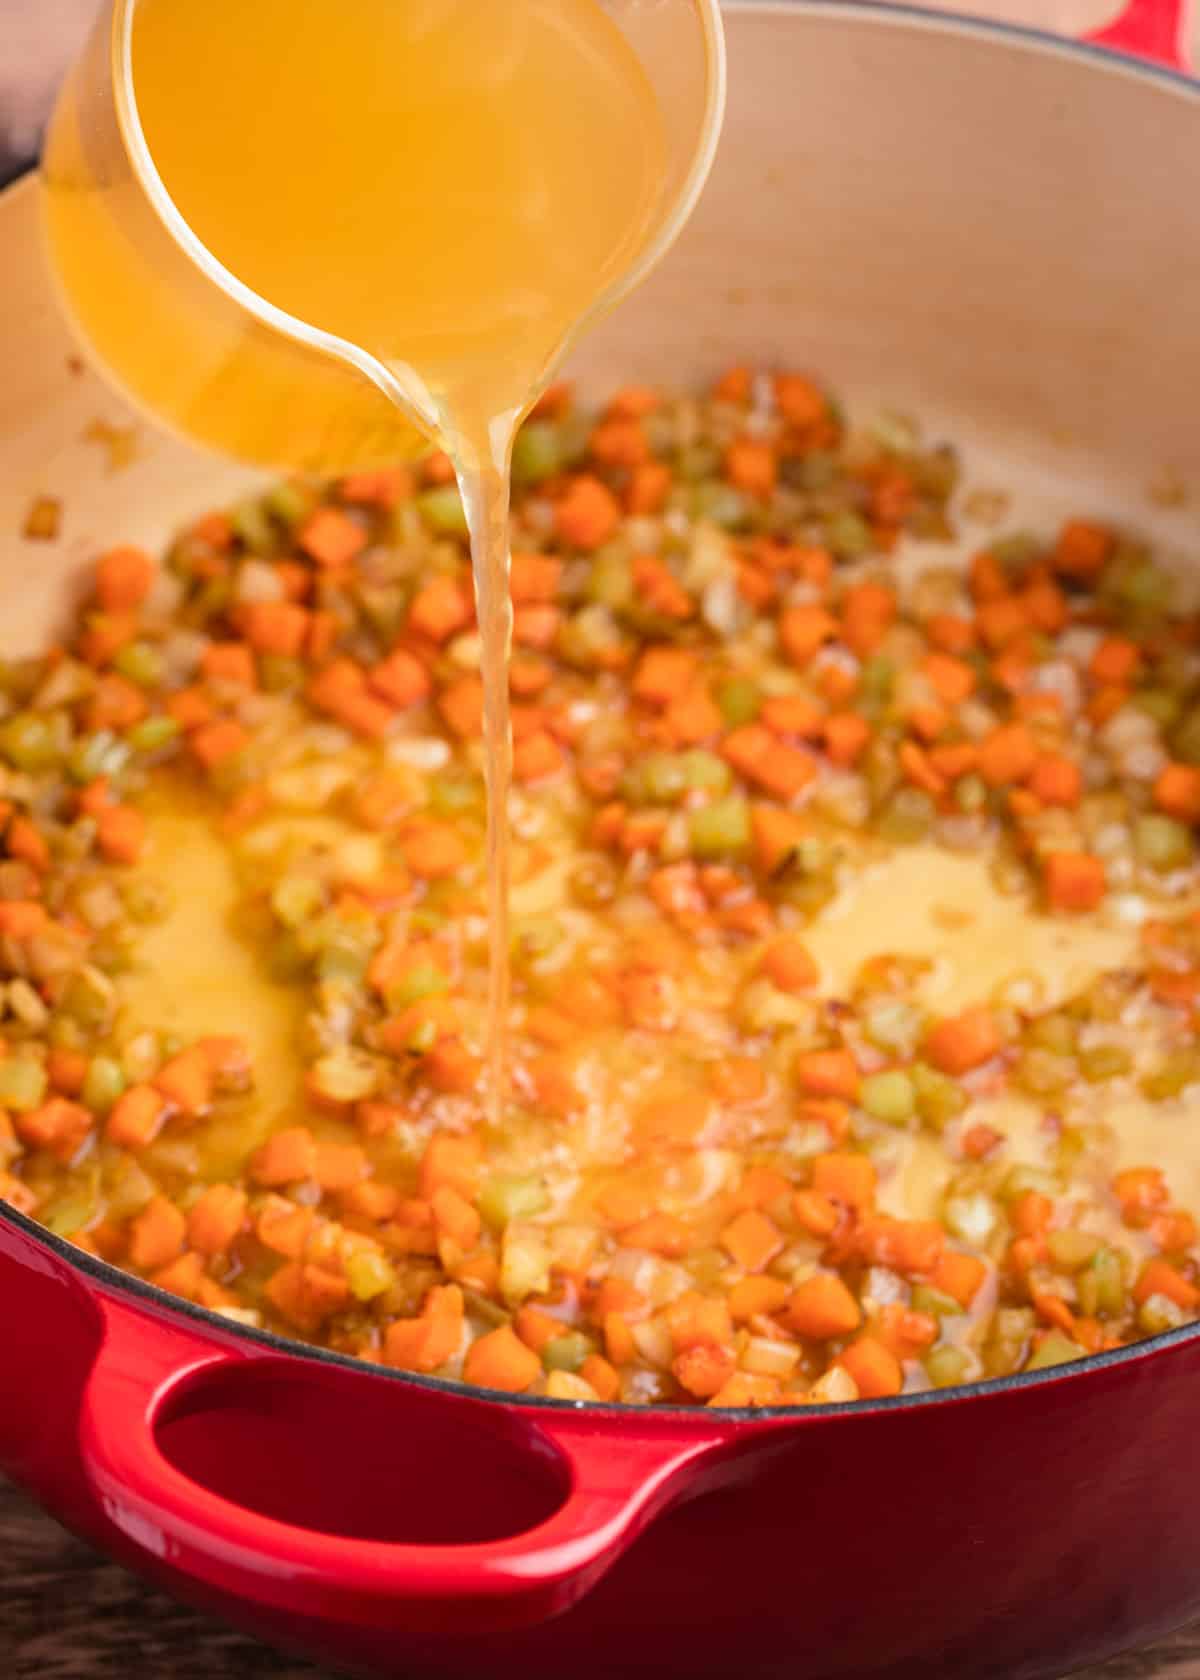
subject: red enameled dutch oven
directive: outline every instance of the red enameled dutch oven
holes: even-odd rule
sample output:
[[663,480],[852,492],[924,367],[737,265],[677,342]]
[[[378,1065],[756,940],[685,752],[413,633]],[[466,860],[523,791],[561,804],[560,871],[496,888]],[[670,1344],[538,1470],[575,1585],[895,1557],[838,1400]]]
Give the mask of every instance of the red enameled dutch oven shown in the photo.
[[[384,1676],[634,1677],[1028,1677],[1056,1674],[1157,1636],[1200,1612],[1200,1468],[1195,1449],[1200,1331],[1193,1327],[1055,1372],[852,1408],[732,1413],[523,1402],[366,1367],[228,1324],[125,1277],[0,1208],[0,1464],[75,1531],[173,1592],[267,1639],[329,1662]],[[1174,0],[1135,0],[1125,17],[1086,44],[925,12],[842,4],[730,6],[730,113],[717,170],[689,231],[653,280],[590,341],[578,369],[584,382],[630,374],[684,386],[736,358],[819,368],[859,406],[883,399],[930,415],[1001,483],[1153,526],[1164,541],[1195,542],[1194,513],[1148,502],[1147,481],[1168,471],[1180,493],[1200,479],[1200,93],[1185,77]],[[3,652],[39,644],[85,559],[105,540],[161,541],[171,525],[245,483],[243,474],[145,434],[127,473],[108,473],[88,423],[128,423],[117,400],[80,369],[50,298],[29,182],[0,199],[6,297],[0,401],[0,530],[16,532],[32,494],[64,495],[63,534],[52,544],[7,539],[0,596]]]

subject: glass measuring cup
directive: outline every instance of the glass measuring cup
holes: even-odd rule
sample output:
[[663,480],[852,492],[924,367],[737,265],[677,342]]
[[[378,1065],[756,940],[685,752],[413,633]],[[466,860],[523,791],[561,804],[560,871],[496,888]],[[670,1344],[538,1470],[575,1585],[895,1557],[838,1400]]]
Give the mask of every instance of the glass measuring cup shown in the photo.
[[[42,157],[42,191],[51,258],[69,314],[93,355],[134,401],[187,438],[247,461],[296,470],[339,470],[391,462],[423,447],[435,423],[383,363],[357,346],[286,313],[242,283],[205,248],[179,214],[155,166],[141,125],[132,73],[132,30],[139,0],[108,0],[60,94]],[[668,142],[667,173],[655,223],[625,272],[600,295],[550,358],[557,362],[577,333],[635,285],[672,243],[702,188],[715,151],[724,103],[724,52],[718,0],[600,0],[638,55],[658,98]]]

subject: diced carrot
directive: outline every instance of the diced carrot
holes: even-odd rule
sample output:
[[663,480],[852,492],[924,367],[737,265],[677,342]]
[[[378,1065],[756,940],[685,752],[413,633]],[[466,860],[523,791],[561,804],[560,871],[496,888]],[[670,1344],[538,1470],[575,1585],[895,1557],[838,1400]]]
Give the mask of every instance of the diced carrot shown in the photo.
[[444,879],[459,872],[467,862],[468,854],[466,844],[458,830],[450,824],[431,821],[422,824],[409,833],[404,845],[405,862],[414,875],[426,880]]
[[772,380],[776,407],[789,425],[802,429],[811,428],[825,418],[828,408],[827,398],[813,381],[800,374],[779,374]]
[[367,676],[369,686],[391,706],[402,709],[418,704],[429,696],[432,684],[425,668],[413,654],[403,649],[397,649],[384,660],[369,669]]
[[995,1017],[987,1007],[978,1006],[939,1021],[926,1034],[924,1047],[926,1056],[942,1072],[958,1077],[985,1063],[1001,1051],[1003,1043]]
[[255,1234],[259,1243],[277,1253],[291,1259],[299,1259],[304,1256],[318,1218],[313,1208],[296,1204],[282,1197],[271,1196],[258,1213],[255,1225]]
[[678,1354],[672,1363],[672,1372],[680,1386],[697,1399],[709,1399],[716,1395],[734,1374],[736,1367],[735,1355],[730,1349],[706,1345],[698,1345]]
[[129,805],[116,804],[108,806],[97,816],[97,842],[103,855],[115,863],[132,864],[138,861],[145,841],[146,821],[139,809]]
[[1159,809],[1182,822],[1193,825],[1200,824],[1200,769],[1184,763],[1170,762],[1162,768],[1154,784],[1154,800]]
[[1141,1305],[1154,1295],[1162,1295],[1185,1311],[1194,1311],[1200,1303],[1200,1289],[1175,1267],[1158,1256],[1144,1262],[1132,1291],[1134,1302]]
[[916,743],[910,740],[901,743],[898,758],[900,768],[909,782],[938,799],[946,793],[946,781],[933,766],[927,753]]
[[587,1356],[580,1367],[579,1374],[593,1389],[601,1402],[611,1402],[618,1398],[620,1391],[620,1378],[615,1366],[598,1354],[593,1353]]
[[1043,880],[1048,904],[1053,908],[1074,911],[1087,911],[1095,908],[1103,901],[1107,883],[1105,867],[1101,859],[1090,854],[1064,851],[1049,853],[1043,859]]
[[149,1281],[157,1287],[188,1300],[196,1299],[204,1274],[202,1257],[194,1253],[185,1253],[174,1261],[152,1272]]
[[755,805],[752,810],[751,821],[756,863],[763,874],[772,876],[784,869],[802,843],[811,833],[810,826],[800,817],[771,805]]
[[204,677],[210,681],[225,682],[253,688],[257,682],[257,671],[253,654],[244,641],[210,643],[202,656],[200,668]]
[[888,1302],[880,1309],[874,1325],[874,1332],[882,1343],[900,1360],[918,1357],[936,1341],[939,1333],[938,1320],[931,1314],[907,1307],[901,1302]]
[[422,1072],[430,1084],[438,1091],[465,1094],[477,1089],[482,1071],[480,1058],[470,1053],[457,1038],[446,1038],[436,1043],[423,1059]]
[[471,601],[456,578],[442,575],[433,578],[418,590],[409,607],[408,626],[414,633],[440,644],[467,627],[473,621],[474,613]]
[[653,1213],[622,1230],[619,1236],[620,1246],[642,1249],[672,1258],[678,1258],[687,1253],[693,1244],[692,1232],[677,1216],[665,1213]]
[[1022,1193],[1009,1203],[1008,1215],[1011,1228],[1022,1236],[1033,1237],[1044,1233],[1050,1226],[1054,1217],[1055,1209],[1053,1201],[1041,1192],[1030,1190]]
[[832,762],[841,766],[849,766],[855,763],[869,743],[871,735],[870,726],[865,718],[854,712],[833,713],[824,721],[824,738],[826,751]]
[[366,548],[369,539],[365,528],[350,515],[335,507],[325,506],[318,508],[304,520],[297,533],[297,543],[300,549],[319,565],[339,569],[348,565]]
[[759,714],[762,724],[776,734],[815,740],[821,735],[825,716],[816,705],[798,694],[769,697],[764,703]]
[[778,631],[781,647],[790,661],[799,666],[806,666],[824,644],[837,638],[838,625],[832,614],[824,607],[815,602],[786,608],[779,616]]
[[150,556],[138,547],[120,546],[109,551],[96,563],[96,592],[100,605],[106,612],[123,613],[132,611],[140,606],[152,588],[156,573],[156,565]]
[[343,477],[338,484],[338,493],[344,501],[389,510],[412,494],[412,474],[404,467],[388,467],[358,471]]
[[839,1223],[841,1217],[836,1203],[824,1192],[809,1189],[796,1191],[793,1197],[793,1210],[799,1223],[810,1234],[823,1237],[831,1235]]
[[439,694],[437,704],[442,717],[452,732],[464,740],[476,739],[483,731],[483,685],[479,676],[469,675],[458,679]]
[[431,1200],[435,1222],[440,1234],[450,1238],[463,1252],[469,1252],[478,1244],[482,1226],[480,1214],[461,1193],[449,1184],[436,1188]]
[[249,647],[259,653],[297,658],[303,651],[312,616],[304,607],[285,601],[248,602],[237,610],[237,624]]
[[731,1286],[727,1297],[730,1314],[735,1323],[744,1323],[757,1317],[776,1313],[784,1307],[790,1293],[788,1284],[781,1279],[759,1275],[743,1278]]
[[874,1201],[877,1179],[874,1163],[867,1155],[833,1151],[817,1155],[813,1162],[812,1189],[832,1202],[840,1203],[861,1213],[871,1208]]
[[651,461],[634,467],[630,473],[625,494],[627,512],[634,516],[653,515],[661,511],[670,492],[673,480],[670,467],[664,462]]
[[13,1122],[18,1135],[29,1148],[48,1151],[61,1161],[71,1162],[92,1128],[93,1118],[86,1108],[63,1097],[54,1096],[34,1110],[16,1115]]
[[655,554],[634,554],[634,588],[649,610],[663,618],[691,618],[696,609],[696,603],[678,580],[665,561]]
[[960,1136],[960,1147],[964,1156],[971,1160],[983,1160],[1006,1140],[1003,1133],[984,1123],[977,1123],[968,1127]]
[[200,1045],[194,1045],[165,1062],[153,1079],[154,1086],[176,1110],[186,1117],[193,1118],[203,1115],[211,1107],[213,1095],[213,1074],[208,1056]]
[[1095,578],[1107,561],[1114,543],[1112,533],[1102,526],[1083,520],[1073,520],[1064,525],[1059,534],[1052,556],[1054,570],[1067,577],[1085,582]]
[[38,873],[43,873],[50,867],[51,853],[45,838],[32,821],[24,817],[15,817],[10,824],[6,838],[6,844],[9,855],[26,863]]
[[1162,1169],[1154,1167],[1134,1167],[1117,1172],[1113,1180],[1113,1189],[1121,1206],[1123,1220],[1129,1224],[1145,1224],[1152,1213],[1166,1204],[1169,1195]]
[[761,1100],[766,1093],[767,1085],[766,1077],[760,1062],[745,1056],[729,1055],[708,1063],[707,1070],[710,1087],[719,1102],[731,1107],[741,1107],[751,1105]]
[[997,654],[1027,633],[1028,623],[1025,604],[1021,596],[1005,595],[981,603],[976,616],[976,626],[981,640],[990,651]]
[[1045,806],[1076,807],[1082,795],[1083,781],[1079,766],[1070,759],[1056,755],[1047,755],[1039,758],[1028,781],[1029,791]]
[[851,1334],[858,1328],[862,1317],[859,1303],[839,1276],[826,1273],[817,1273],[800,1283],[787,1303],[786,1318],[789,1326],[802,1336],[814,1340],[842,1338]]
[[422,1158],[419,1177],[420,1194],[429,1201],[437,1189],[444,1185],[452,1187],[468,1200],[473,1200],[478,1191],[483,1159],[482,1146],[478,1138],[471,1134],[457,1135],[439,1132],[429,1140]]
[[561,772],[565,766],[566,760],[562,750],[549,731],[539,730],[514,745],[512,764],[513,774],[516,780],[525,784],[543,781]]
[[1089,672],[1094,681],[1104,685],[1128,686],[1133,680],[1141,662],[1141,651],[1137,644],[1124,637],[1108,636],[1097,646],[1090,661]]
[[636,699],[664,707],[690,689],[696,667],[696,655],[688,649],[652,645],[645,650],[632,679],[631,692]]
[[133,1085],[118,1097],[109,1114],[105,1128],[105,1135],[108,1141],[123,1148],[135,1150],[145,1147],[157,1136],[169,1113],[169,1107],[163,1096],[149,1084]]
[[745,778],[780,799],[792,799],[816,776],[816,762],[809,753],[780,742],[767,728],[757,724],[749,724],[728,734],[722,744],[723,757]]
[[249,1175],[255,1183],[268,1187],[281,1186],[311,1179],[315,1174],[317,1155],[316,1141],[310,1129],[302,1125],[282,1129],[269,1137],[252,1158],[249,1167]]
[[53,1045],[48,1049],[46,1065],[49,1082],[56,1093],[69,1097],[77,1097],[81,1092],[88,1071],[90,1059],[86,1054],[63,1047]]
[[783,934],[774,939],[765,949],[760,960],[760,967],[775,986],[784,991],[793,992],[808,989],[819,981],[819,970],[803,940],[793,934]]
[[735,1262],[748,1272],[760,1272],[783,1247],[783,1241],[778,1228],[770,1218],[756,1209],[748,1209],[737,1215],[719,1234],[719,1243]]
[[1022,724],[1008,724],[995,729],[980,743],[978,757],[978,771],[990,786],[1011,786],[1023,782],[1035,769],[1039,756],[1037,748],[1027,729]]
[[862,1221],[856,1236],[857,1251],[868,1263],[908,1274],[927,1275],[933,1271],[944,1250],[946,1238],[944,1227],[936,1220],[899,1219],[880,1215]]
[[571,546],[588,551],[598,548],[612,537],[620,523],[621,509],[614,495],[600,479],[588,474],[581,474],[572,478],[555,508],[556,529],[561,539]]
[[318,1141],[313,1176],[322,1190],[330,1193],[343,1192],[364,1179],[370,1170],[365,1153],[359,1146]]
[[734,487],[755,498],[766,499],[774,492],[778,476],[778,461],[774,447],[766,440],[743,437],[733,441],[726,450],[723,465],[724,475]]
[[940,1256],[930,1277],[934,1288],[948,1295],[965,1308],[970,1306],[986,1280],[988,1269],[986,1262],[977,1256],[946,1250]]
[[718,1346],[732,1342],[734,1333],[733,1323],[728,1303],[724,1297],[706,1296],[695,1290],[688,1290],[674,1299],[663,1312],[676,1353],[697,1346]]
[[345,1214],[374,1222],[382,1222],[394,1218],[400,1203],[400,1192],[393,1186],[360,1179],[344,1187],[340,1192],[342,1209]]
[[973,620],[960,615],[949,613],[938,613],[931,616],[924,626],[926,634],[931,644],[946,654],[958,656],[971,650],[975,642],[975,629]]
[[750,369],[743,365],[737,365],[726,370],[713,385],[711,394],[715,401],[733,404],[744,404],[749,401],[752,388],[752,374]]
[[280,1268],[268,1281],[264,1290],[265,1297],[284,1320],[303,1333],[315,1334],[326,1318],[346,1304],[350,1297],[349,1287],[345,1280],[317,1266],[291,1261]]
[[209,723],[214,718],[214,706],[204,691],[198,687],[184,688],[166,698],[166,709],[184,731],[194,731]]
[[216,1184],[209,1187],[192,1207],[187,1218],[187,1239],[191,1247],[201,1254],[212,1256],[228,1252],[245,1225],[248,1199],[245,1190],[231,1184]]
[[249,743],[250,738],[245,728],[233,719],[221,719],[201,724],[192,730],[188,738],[189,747],[201,766],[207,770],[212,770],[223,762],[243,751]]
[[504,1325],[475,1340],[468,1349],[463,1372],[466,1382],[508,1393],[522,1392],[530,1387],[542,1373],[541,1360],[518,1337],[509,1325]]
[[931,683],[940,700],[948,706],[957,706],[967,699],[974,690],[976,678],[973,668],[965,661],[942,652],[930,652],[923,660],[920,668]]
[[177,1259],[182,1251],[186,1236],[186,1219],[182,1212],[163,1195],[156,1195],[131,1222],[129,1256],[131,1263],[141,1271],[153,1271]]
[[860,1081],[858,1066],[850,1049],[841,1049],[803,1052],[796,1060],[796,1074],[801,1087],[805,1092],[819,1096],[838,1097],[852,1102],[857,1095]]
[[651,451],[645,430],[638,417],[615,415],[604,420],[593,429],[589,441],[589,451],[594,460],[607,467],[635,468],[649,460]]
[[851,1343],[838,1357],[836,1362],[846,1370],[855,1382],[860,1399],[883,1398],[899,1394],[903,1387],[903,1373],[900,1363],[892,1352],[876,1337],[864,1334]]
[[0,935],[20,941],[30,938],[45,926],[47,919],[46,911],[40,903],[30,900],[0,900]]

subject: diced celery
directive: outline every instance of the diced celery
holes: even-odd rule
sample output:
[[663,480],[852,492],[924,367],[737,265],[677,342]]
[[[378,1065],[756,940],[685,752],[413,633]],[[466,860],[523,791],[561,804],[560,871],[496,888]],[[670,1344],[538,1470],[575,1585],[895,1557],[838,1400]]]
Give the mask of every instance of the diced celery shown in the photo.
[[1193,848],[1191,832],[1185,824],[1158,813],[1149,813],[1138,817],[1134,825],[1133,839],[1135,853],[1139,861],[1148,868],[1165,871],[1186,867],[1192,862]]
[[732,678],[718,686],[715,699],[727,727],[735,728],[753,721],[758,715],[762,705],[763,696],[759,686],[748,678]]
[[563,1371],[576,1372],[593,1350],[592,1344],[587,1336],[577,1331],[569,1331],[546,1343],[542,1351],[543,1366],[548,1371]]
[[1085,1357],[1086,1349],[1060,1331],[1051,1329],[1027,1360],[1024,1368],[1028,1371],[1047,1369]]
[[892,1069],[867,1076],[861,1083],[858,1103],[871,1116],[886,1123],[900,1125],[912,1118],[916,1111],[916,1093],[909,1074],[901,1069]]
[[157,715],[142,720],[128,730],[124,738],[127,745],[135,752],[155,752],[179,736],[180,726],[176,719],[167,715]]
[[139,687],[155,688],[162,682],[164,666],[161,654],[153,644],[142,641],[132,641],[121,647],[113,658],[113,666],[122,675]]
[[103,1115],[107,1113],[126,1088],[126,1078],[120,1063],[108,1056],[96,1055],[90,1060],[81,1091],[81,1100],[94,1114]]
[[465,512],[457,485],[449,484],[422,491],[415,499],[415,504],[429,527],[439,535],[467,536],[468,530]]
[[501,1231],[513,1220],[528,1219],[541,1212],[549,1205],[549,1199],[541,1181],[532,1177],[498,1176],[490,1178],[484,1185],[478,1199],[479,1211],[485,1223],[494,1230]]
[[558,473],[563,465],[562,435],[559,426],[555,422],[540,420],[529,420],[520,428],[514,441],[511,460],[511,472],[513,484],[522,487],[535,484]]
[[16,1055],[0,1059],[0,1108],[10,1109],[20,1113],[35,1109],[44,1101],[47,1090],[47,1075],[43,1064],[30,1058]]
[[970,1356],[962,1349],[949,1344],[930,1349],[924,1360],[925,1371],[934,1387],[941,1388],[952,1387],[967,1381],[971,1367]]
[[742,855],[748,850],[751,836],[749,803],[743,796],[731,795],[689,813],[689,842],[692,853],[699,857],[708,858]]

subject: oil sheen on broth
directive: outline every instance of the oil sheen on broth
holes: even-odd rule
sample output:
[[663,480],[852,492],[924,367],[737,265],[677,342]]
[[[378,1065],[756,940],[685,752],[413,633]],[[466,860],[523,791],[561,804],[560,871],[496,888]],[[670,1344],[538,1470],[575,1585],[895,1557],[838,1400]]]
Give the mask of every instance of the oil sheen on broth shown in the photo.
[[174,202],[203,244],[235,277],[298,321],[336,335],[385,364],[418,411],[431,418],[454,462],[470,527],[481,643],[487,778],[490,951],[488,1103],[497,1119],[507,1091],[508,883],[507,796],[511,776],[506,660],[511,632],[507,543],[508,459],[515,427],[568,334],[635,262],[654,228],[665,190],[666,148],[658,103],[640,62],[598,0],[353,0],[143,0],[135,15],[131,56],[139,110],[151,155]]

